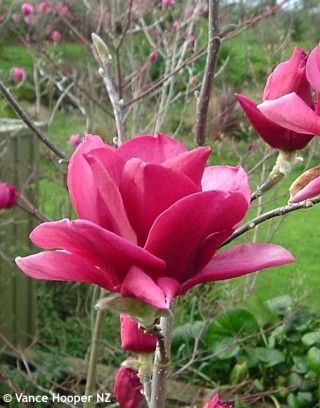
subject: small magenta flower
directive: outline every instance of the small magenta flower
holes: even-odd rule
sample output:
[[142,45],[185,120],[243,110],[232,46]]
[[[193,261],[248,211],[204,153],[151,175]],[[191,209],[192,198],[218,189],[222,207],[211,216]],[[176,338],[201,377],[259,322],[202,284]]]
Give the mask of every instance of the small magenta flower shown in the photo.
[[0,182],[0,209],[7,209],[12,207],[17,203],[19,196],[16,188],[14,185],[3,182]]
[[26,76],[26,72],[24,68],[22,67],[16,67],[12,69],[11,74],[12,80],[15,82],[21,82],[25,80]]
[[187,38],[188,43],[189,45],[193,45],[195,42],[196,41],[196,37],[192,34],[190,34]]
[[64,18],[69,16],[70,14],[70,10],[68,6],[64,4],[59,4],[57,8],[57,13],[60,18]]
[[166,7],[164,8],[168,8],[172,7],[175,4],[175,0],[162,0],[162,6]]
[[144,397],[142,393],[142,385],[139,379],[137,371],[127,367],[121,366],[116,375],[114,390],[114,394],[116,399],[119,403],[121,408],[139,408],[144,400]]
[[34,10],[34,8],[32,4],[28,3],[23,3],[21,6],[21,10],[24,16],[28,16],[32,14]]
[[83,140],[81,136],[77,134],[73,135],[71,135],[69,140],[69,144],[74,147],[77,147],[82,141]]
[[48,1],[41,1],[38,6],[38,11],[41,13],[48,13],[52,11],[52,8],[51,3],[50,5]]
[[159,57],[159,52],[156,50],[154,50],[154,52],[153,50],[149,56],[149,59],[152,64],[154,64],[158,61]]
[[173,24],[173,28],[176,32],[177,31],[181,28],[182,24],[183,23],[179,20],[175,20]]
[[61,40],[62,36],[60,32],[56,30],[55,30],[51,32],[50,36],[51,40],[55,43],[59,43]]
[[217,394],[215,394],[211,400],[203,407],[206,408],[232,408],[232,406],[231,405],[226,403],[221,400],[219,395]]

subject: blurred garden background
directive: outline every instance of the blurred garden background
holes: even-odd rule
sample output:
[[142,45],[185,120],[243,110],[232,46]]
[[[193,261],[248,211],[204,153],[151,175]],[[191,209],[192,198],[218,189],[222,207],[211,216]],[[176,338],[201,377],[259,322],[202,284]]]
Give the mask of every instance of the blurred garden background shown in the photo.
[[[96,31],[104,40],[112,53],[111,74],[125,110],[125,138],[159,131],[174,136],[192,148],[194,141],[196,103],[204,71],[208,18],[206,2],[198,0],[176,1],[168,7],[156,0],[100,0],[30,1],[30,12],[23,11],[21,1],[1,0],[0,5],[0,77],[20,104],[58,146],[70,155],[86,133],[100,134],[106,142],[113,143],[116,131],[111,105],[92,52],[91,33]],[[261,272],[256,275],[197,287],[179,302],[173,338],[173,378],[177,387],[169,392],[172,407],[203,407],[203,398],[216,388],[226,399],[235,400],[235,407],[320,407],[320,317],[319,206],[309,209],[272,219],[241,237],[237,242],[274,242],[288,248],[296,258],[295,263]],[[41,282],[19,286],[19,273],[13,262],[16,256],[30,254],[30,246],[26,237],[39,220],[17,207],[0,212],[0,327],[0,405],[5,406],[28,406],[21,403],[6,404],[1,398],[7,392],[81,394],[86,380],[86,364],[94,320],[94,304],[99,292],[92,286],[77,283]],[[222,41],[208,118],[207,143],[213,150],[211,164],[241,164],[250,174],[252,192],[267,177],[275,162],[276,152],[262,141],[245,116],[235,98],[234,93],[243,93],[260,102],[267,76],[277,64],[289,58],[295,46],[311,51],[320,39],[320,6],[318,0],[287,1],[261,0],[221,1],[220,10]],[[29,210],[35,206],[46,219],[75,218],[66,187],[66,160],[60,160],[25,127],[9,130],[7,119],[17,119],[17,115],[5,99],[0,96],[0,180],[16,184],[26,197]],[[296,166],[287,178],[253,204],[247,219],[287,203],[289,186],[305,169],[319,165],[319,140],[315,137],[299,155],[305,159]],[[111,392],[113,368],[119,366],[125,355],[120,347],[118,317],[108,312],[103,329],[99,359],[99,386],[102,391]],[[33,320],[27,324],[19,300],[26,302]],[[14,74],[16,68],[24,68],[22,78]]]

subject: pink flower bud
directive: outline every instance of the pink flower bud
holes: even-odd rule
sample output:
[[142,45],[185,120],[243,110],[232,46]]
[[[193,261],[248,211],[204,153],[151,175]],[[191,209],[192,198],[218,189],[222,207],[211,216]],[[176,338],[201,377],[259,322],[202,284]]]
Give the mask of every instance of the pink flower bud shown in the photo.
[[121,366],[116,375],[114,390],[114,394],[117,401],[118,401],[121,408],[139,408],[144,399],[142,392],[142,385],[138,377],[137,371],[127,367]]
[[57,8],[57,14],[58,14],[60,18],[68,17],[70,15],[70,11],[68,6],[63,4],[59,4]]
[[17,190],[15,186],[4,182],[0,182],[0,209],[10,208],[16,204],[19,198]]
[[226,403],[221,400],[218,394],[215,394],[211,400],[203,407],[206,408],[232,408],[232,406],[231,405]]
[[175,0],[162,0],[162,6],[165,6],[163,7],[168,8],[174,5],[175,4]]
[[121,328],[121,346],[126,350],[135,352],[140,353],[149,353],[154,351],[156,347],[157,340],[155,336],[143,333],[138,327],[137,322],[126,315],[122,314],[120,318]]
[[190,34],[187,39],[189,45],[193,45],[195,43],[196,39],[196,37],[192,34]]
[[177,21],[174,21],[173,25],[173,29],[177,31],[178,30],[181,28],[182,24],[183,23],[179,20],[175,20]]
[[28,16],[32,14],[34,10],[33,5],[29,3],[23,3],[21,7],[21,10],[24,16]]
[[48,13],[52,11],[52,6],[46,1],[41,1],[38,6],[38,11],[41,13]]
[[71,135],[69,140],[69,144],[74,147],[77,147],[82,141],[82,137],[80,135],[76,134],[75,135]]
[[156,63],[158,61],[159,57],[159,52],[156,50],[154,50],[154,52],[153,50],[149,56],[149,59],[152,64]]
[[50,36],[51,40],[55,43],[59,43],[61,40],[62,35],[61,34],[59,31],[55,30],[52,32],[51,32]]
[[13,68],[11,72],[11,76],[13,80],[13,81],[18,82],[22,82],[26,77],[26,72],[24,68],[20,67],[15,67],[17,68]]

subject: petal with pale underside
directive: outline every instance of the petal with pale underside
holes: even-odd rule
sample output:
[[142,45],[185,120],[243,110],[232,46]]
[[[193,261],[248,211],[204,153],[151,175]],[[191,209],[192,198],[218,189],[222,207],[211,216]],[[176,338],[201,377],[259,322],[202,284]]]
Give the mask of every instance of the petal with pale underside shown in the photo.
[[240,166],[235,167],[233,166],[210,166],[205,168],[201,182],[202,186],[202,191],[206,191],[219,190],[229,192],[237,192],[243,194],[247,201],[249,206],[251,195],[251,191],[249,183],[248,176],[244,169]]
[[54,221],[41,224],[33,230],[30,236],[33,243],[38,246],[45,249],[64,249],[84,258],[98,266],[111,268],[118,280],[121,280],[123,275],[133,264],[153,270],[162,270],[166,267],[164,261],[157,258],[143,249],[125,240],[113,233],[87,220],[76,220],[72,221],[65,219],[60,221]]
[[187,151],[187,148],[180,142],[171,137],[161,133],[157,133],[154,135],[144,135],[130,139],[122,144],[117,151],[124,160],[128,160],[131,158],[138,158],[144,161],[152,163],[157,163],[159,164],[182,153]]
[[41,252],[24,258],[20,257],[16,258],[16,262],[18,266],[24,273],[33,278],[43,280],[68,281],[92,283],[101,286],[108,290],[113,290],[116,283],[109,271],[99,268],[84,258],[80,256],[64,251],[49,251],[47,252]]
[[319,135],[320,133],[320,116],[313,110],[295,93],[291,93],[277,99],[263,102],[262,104],[258,105],[258,109],[268,118],[281,126],[296,132],[308,134]]
[[305,200],[314,198],[319,196],[320,194],[320,176],[319,176],[310,181],[307,185],[298,192],[291,198],[290,199],[290,203],[297,203]]
[[279,245],[269,244],[251,243],[253,244],[241,244],[226,250],[214,256],[210,262],[199,272],[193,277],[184,283],[179,294],[183,294],[192,287],[198,284],[206,282],[224,280],[237,277],[264,269],[293,262],[294,258],[290,252]]

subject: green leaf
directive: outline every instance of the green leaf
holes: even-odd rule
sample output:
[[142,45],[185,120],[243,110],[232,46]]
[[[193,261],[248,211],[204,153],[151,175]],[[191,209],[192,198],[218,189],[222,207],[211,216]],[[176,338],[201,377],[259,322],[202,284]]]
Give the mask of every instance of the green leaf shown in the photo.
[[307,364],[310,370],[314,371],[317,375],[320,375],[320,349],[316,347],[313,347],[308,351],[307,356]]
[[316,343],[320,342],[320,330],[317,331],[311,332],[310,332],[303,335],[301,340],[304,345],[308,347],[309,347],[315,344]]
[[239,362],[233,367],[233,368],[230,375],[231,383],[232,384],[238,384],[240,383],[247,378],[248,374],[248,364],[247,360],[243,360],[245,361]]
[[279,364],[283,363],[285,360],[285,356],[283,352],[279,350],[275,349],[270,349],[261,347],[257,347],[250,351],[250,365],[254,366],[258,363],[262,363],[267,367],[272,367]]
[[287,398],[287,403],[289,408],[299,408],[299,404],[294,394],[290,393]]
[[245,306],[246,310],[253,314],[261,328],[265,327],[268,324],[275,323],[278,319],[278,318],[275,313],[273,313],[269,307],[267,307],[266,303],[257,297],[252,297],[247,300],[246,299]]
[[209,328],[205,337],[205,341],[210,352],[216,353],[218,358],[223,359],[228,359],[234,357],[240,351],[239,343],[243,339],[259,331],[259,325],[256,319],[251,313],[244,309],[234,309],[221,315]]
[[185,324],[177,327],[174,329],[172,339],[172,344],[173,348],[177,348],[182,344],[188,343],[190,342],[197,337],[202,329],[204,322],[202,321],[193,321],[195,322]]

